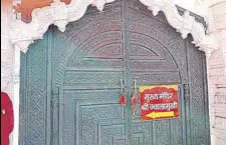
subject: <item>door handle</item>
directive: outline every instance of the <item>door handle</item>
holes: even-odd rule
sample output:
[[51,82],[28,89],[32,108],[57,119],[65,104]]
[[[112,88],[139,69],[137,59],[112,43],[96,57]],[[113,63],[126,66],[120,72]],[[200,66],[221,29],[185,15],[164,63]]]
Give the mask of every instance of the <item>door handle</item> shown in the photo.
[[189,101],[190,97],[190,88],[189,84],[183,84],[184,100],[187,101]]

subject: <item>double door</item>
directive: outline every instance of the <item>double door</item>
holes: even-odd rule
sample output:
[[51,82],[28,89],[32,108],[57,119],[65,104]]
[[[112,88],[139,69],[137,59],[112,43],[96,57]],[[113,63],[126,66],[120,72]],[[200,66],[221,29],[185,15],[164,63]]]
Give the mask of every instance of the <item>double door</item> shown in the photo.
[[[205,59],[204,55],[189,43],[189,39],[183,40],[175,30],[169,26],[163,14],[161,13],[155,17],[138,1],[132,0],[122,0],[106,5],[104,11],[100,12],[94,7],[89,7],[84,17],[75,22],[68,24],[66,31],[63,33],[59,32],[56,27],[51,26],[45,35],[44,40],[41,40],[32,45],[26,55],[22,53],[21,60],[21,95],[27,98],[21,97],[21,116],[20,120],[21,124],[20,136],[21,140],[20,144],[36,144],[41,145],[45,144],[62,145],[165,145],[208,144],[208,118],[205,110],[208,104],[206,99],[205,68]],[[141,121],[139,111],[134,115],[131,108],[131,99],[132,95],[135,90],[139,91],[139,86],[148,85],[169,85],[176,83],[179,87],[178,93],[179,97],[180,118],[151,121]],[[118,103],[122,89],[127,98],[125,107]],[[135,80],[137,85],[133,85]]]
[[[143,20],[138,17],[145,17],[136,11],[136,2],[132,1],[120,1],[109,5],[108,4],[101,14],[94,9],[90,8],[83,19],[68,26],[66,34],[71,38],[70,43],[64,44],[66,46],[70,45],[70,51],[64,71],[63,78],[63,83],[59,88],[59,104],[61,105],[59,111],[59,144],[64,145],[70,145],[74,144],[79,145],[148,145],[185,144],[186,136],[184,99],[181,90],[179,90],[181,113],[179,118],[171,120],[167,120],[148,122],[141,121],[139,111],[134,115],[131,108],[131,100],[134,90],[139,91],[139,86],[144,85],[177,84],[181,84],[180,73],[179,69],[173,57],[164,45],[160,41],[168,38],[156,29],[150,28],[152,24],[138,22]],[[122,90],[127,98],[126,105],[119,105],[120,94]],[[134,89],[134,83],[135,79],[138,83]],[[85,24],[89,20],[91,24]],[[173,28],[167,27],[167,31]],[[147,18],[151,21],[153,19]]]

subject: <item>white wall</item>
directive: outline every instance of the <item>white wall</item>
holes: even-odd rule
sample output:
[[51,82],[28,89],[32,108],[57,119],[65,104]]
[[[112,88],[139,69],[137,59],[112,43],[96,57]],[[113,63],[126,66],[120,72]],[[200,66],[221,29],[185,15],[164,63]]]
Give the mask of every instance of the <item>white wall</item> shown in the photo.
[[13,103],[14,117],[14,128],[9,138],[10,142],[10,145],[18,145],[18,137],[19,117],[19,67],[20,61],[19,57],[20,52],[18,48],[16,52],[15,53],[14,48],[11,44],[10,44],[8,39],[9,39],[8,27],[7,26],[12,22],[13,18],[12,13],[12,9],[8,8],[6,9],[1,7],[1,91],[6,92],[9,96]]
[[226,145],[226,1],[224,0],[212,0],[209,4],[209,28],[208,33],[214,35],[217,39],[217,43],[221,45],[219,49],[214,51],[210,57],[209,62],[209,73],[210,95],[212,104],[210,104],[211,109],[213,114],[213,121],[211,133],[212,135],[212,144],[215,145]]

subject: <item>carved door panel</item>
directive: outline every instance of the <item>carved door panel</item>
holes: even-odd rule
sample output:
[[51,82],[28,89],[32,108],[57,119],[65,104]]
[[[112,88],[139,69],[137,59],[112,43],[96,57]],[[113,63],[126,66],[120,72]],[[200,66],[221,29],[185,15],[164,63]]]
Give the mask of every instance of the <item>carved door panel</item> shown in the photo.
[[[205,61],[204,53],[196,49],[190,42],[192,41],[190,36],[187,40],[182,40],[180,34],[175,32],[177,31],[169,26],[167,21],[163,13],[161,13],[154,17],[148,9],[135,0],[130,0],[127,4],[128,37],[127,46],[128,46],[129,64],[128,71],[130,76],[129,87],[130,88],[129,92],[133,93],[133,80],[137,80],[137,88],[142,85],[178,84],[179,88],[178,92],[179,96],[180,114],[179,118],[145,122],[140,121],[140,114],[133,116],[130,109],[129,114],[129,139],[131,145],[183,145],[210,144],[209,139],[208,117],[204,114],[208,109],[208,103],[206,104],[207,99],[206,88]],[[200,132],[199,137],[194,137]],[[202,105],[197,105],[197,101]]]
[[[133,84],[133,80],[137,80],[137,87],[142,86],[150,85],[169,84],[179,84],[179,89],[178,93],[180,97],[180,118],[174,119],[167,119],[163,120],[153,121],[144,122],[140,121],[140,115],[139,113],[135,115],[130,114],[130,130],[129,134],[130,134],[131,145],[181,145],[186,144],[186,134],[185,119],[186,121],[185,111],[184,107],[185,107],[183,95],[183,89],[181,77],[182,69],[186,68],[187,63],[183,66],[178,66],[176,59],[180,59],[181,62],[186,62],[186,58],[185,56],[186,52],[183,52],[183,56],[178,57],[172,54],[173,48],[170,48],[171,44],[175,43],[172,41],[180,41],[181,39],[179,35],[175,33],[173,29],[167,26],[166,22],[160,20],[164,20],[164,16],[160,14],[158,17],[152,17],[148,11],[141,5],[135,2],[129,2],[128,13],[129,28],[128,37],[129,54],[130,60],[130,67],[129,71],[131,76],[131,86],[132,90],[130,92],[134,91]],[[181,48],[181,52],[185,50],[184,48]]]
[[[165,17],[162,13],[154,17],[148,9],[135,0],[119,0],[115,2],[106,5],[103,12],[99,12],[95,7],[89,7],[84,17],[75,22],[68,24],[66,31],[63,33],[58,31],[56,27],[51,26],[45,35],[43,40],[38,41],[32,45],[27,53],[21,55],[21,79],[20,118],[20,144],[25,145],[43,145],[47,144],[56,145],[194,145],[209,144],[208,123],[208,103],[206,91],[205,60],[205,55],[190,44],[190,39],[183,40],[179,34],[172,28],[168,24]],[[134,80],[137,80],[137,89],[142,85],[175,84],[179,84],[180,108],[180,118],[147,122],[140,121],[139,111],[136,115],[132,114],[130,103],[132,94],[134,90]],[[123,79],[123,90],[127,98],[127,106],[122,106],[118,104],[121,88],[120,80]]]
[[[124,145],[128,144],[128,123],[127,108],[120,105],[118,103],[121,87],[120,80],[122,79],[125,86],[127,73],[126,70],[126,61],[125,57],[126,53],[123,37],[125,37],[122,20],[122,2],[117,2],[113,4],[105,7],[105,12],[101,13],[94,8],[89,8],[85,18],[83,18],[76,23],[69,24],[65,33],[61,33],[54,29],[53,36],[54,37],[53,48],[58,48],[58,51],[54,50],[53,55],[57,61],[54,60],[53,67],[54,68],[53,75],[53,86],[59,89],[59,103],[60,107],[59,112],[59,130],[55,130],[56,134],[59,132],[59,145]],[[66,46],[66,52],[62,52],[61,48]],[[64,67],[62,71],[60,66]],[[123,91],[127,91],[124,87]],[[57,140],[56,136],[53,140]]]
[[[82,43],[72,46],[72,53],[68,59],[64,73],[63,85],[60,89],[60,104],[64,106],[60,111],[60,119],[59,126],[61,126],[59,131],[60,133],[60,145],[70,145],[74,144],[79,145],[125,145],[127,141],[126,121],[126,108],[119,105],[118,101],[120,94],[120,79],[122,79],[125,72],[124,59],[124,49],[121,41],[122,33],[120,29],[117,25],[121,26],[120,22],[108,22],[112,27],[116,27],[116,30],[107,30],[113,28],[107,27],[105,29],[106,22],[100,23],[97,25],[105,30],[102,32],[90,33],[86,36],[81,36],[79,40]],[[95,29],[91,27],[86,27],[84,34]],[[80,42],[72,40],[76,43]],[[81,38],[86,37],[88,38]]]

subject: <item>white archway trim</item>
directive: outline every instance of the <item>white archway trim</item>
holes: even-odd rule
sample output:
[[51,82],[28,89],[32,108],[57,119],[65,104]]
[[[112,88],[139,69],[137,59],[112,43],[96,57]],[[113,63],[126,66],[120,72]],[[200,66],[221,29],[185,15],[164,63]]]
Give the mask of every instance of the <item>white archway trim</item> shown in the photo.
[[[103,9],[105,4],[116,0],[72,0],[70,4],[66,5],[65,3],[58,0],[54,0],[54,2],[49,6],[44,7],[35,9],[32,13],[32,19],[31,23],[25,23],[20,20],[13,21],[9,28],[10,33],[9,36],[9,41],[15,46],[19,47],[21,51],[25,52],[28,50],[28,46],[32,43],[37,39],[42,39],[43,35],[51,24],[58,26],[59,30],[63,32],[67,24],[71,22],[75,21],[79,19],[85,14],[86,10],[89,5],[93,5],[97,7],[101,12]],[[201,23],[197,22],[193,16],[190,16],[188,10],[181,16],[178,12],[176,6],[172,0],[139,0],[152,11],[153,15],[157,15],[159,11],[163,11],[167,19],[169,24],[179,32],[184,40],[190,32],[194,40],[192,41],[199,49],[203,51],[207,54],[210,54],[213,50],[218,48],[217,43],[215,41],[213,36],[207,35],[206,36],[204,27]]]
[[205,52],[206,54],[210,54],[213,50],[218,48],[217,44],[213,36],[211,35],[206,35],[205,29],[202,23],[197,22],[193,16],[191,16],[189,11],[185,11],[184,15],[181,16],[178,12],[178,11],[175,4],[174,4],[172,0],[140,0],[140,2],[147,6],[150,10],[152,10],[153,15],[155,16],[160,12],[158,11],[163,11],[169,24],[174,28],[175,28],[177,32],[180,32],[183,39],[187,38],[187,37],[189,33],[193,36],[193,40],[192,43],[201,50]]
[[102,11],[105,4],[108,3],[115,1],[113,0],[72,0],[70,4],[66,5],[64,2],[60,2],[60,0],[54,0],[54,2],[49,6],[44,7],[33,10],[32,15],[32,19],[31,23],[25,23],[20,20],[17,20],[13,21],[9,27],[9,40],[13,45],[15,47],[19,47],[21,51],[25,52],[28,50],[28,46],[36,40],[38,39],[42,39],[43,35],[51,24],[58,26],[59,30],[63,32],[64,30],[65,32],[66,25],[70,22],[71,22],[75,21],[79,19],[85,14],[86,10],[89,5],[93,5],[97,7],[100,11]]

